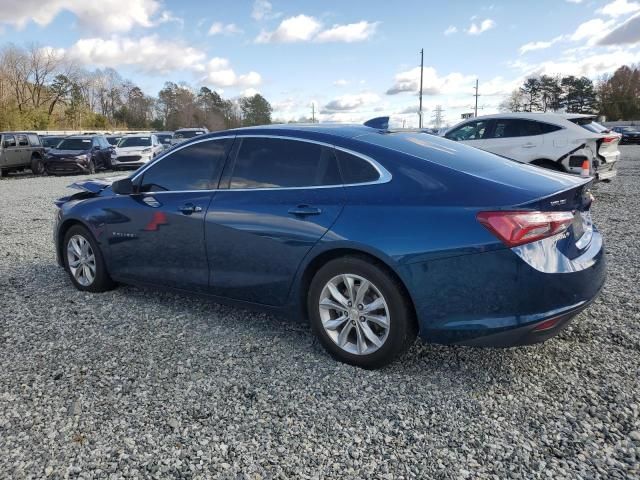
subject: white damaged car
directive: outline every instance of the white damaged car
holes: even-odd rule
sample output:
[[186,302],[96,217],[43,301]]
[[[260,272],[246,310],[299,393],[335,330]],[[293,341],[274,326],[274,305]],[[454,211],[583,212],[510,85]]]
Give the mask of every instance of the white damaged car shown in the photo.
[[164,150],[163,146],[160,143],[156,135],[152,134],[134,134],[124,136],[120,139],[112,155],[111,160],[114,169],[137,168],[149,162]]
[[501,156],[555,170],[570,173],[594,176],[600,180],[609,180],[616,175],[616,163],[620,156],[618,148],[620,136],[595,122],[595,116],[579,114],[531,113],[523,112],[481,116],[464,121],[447,130],[443,136],[448,139],[461,142]]

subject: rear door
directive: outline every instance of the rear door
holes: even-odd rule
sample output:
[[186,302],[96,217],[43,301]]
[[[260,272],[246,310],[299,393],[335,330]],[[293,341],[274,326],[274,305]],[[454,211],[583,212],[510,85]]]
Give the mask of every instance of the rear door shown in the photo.
[[546,157],[543,152],[544,139],[540,122],[523,119],[510,119],[496,119],[492,121],[492,127],[488,136],[484,143],[484,149],[490,152],[509,158],[527,163],[536,159]]
[[336,220],[343,206],[343,189],[335,155],[330,146],[294,139],[256,136],[252,137],[239,137],[234,148],[234,159],[225,173],[222,186],[227,187],[216,192],[206,216],[205,231],[210,272],[210,290],[213,294],[239,300],[278,306],[285,303],[294,276],[303,258]]
[[209,276],[204,233],[204,219],[227,156],[233,142],[231,138],[205,140],[180,148],[151,165],[133,178],[139,193],[126,196],[115,196],[103,220],[107,230],[111,261],[109,267],[115,276],[172,287],[203,291],[207,289]]
[[20,157],[20,152],[18,148],[16,143],[16,139],[14,135],[8,135],[6,134],[2,136],[3,140],[2,167],[12,167],[20,165],[21,160]]
[[19,165],[30,165],[31,159],[32,150],[27,137],[25,134],[17,134],[16,137],[18,151]]

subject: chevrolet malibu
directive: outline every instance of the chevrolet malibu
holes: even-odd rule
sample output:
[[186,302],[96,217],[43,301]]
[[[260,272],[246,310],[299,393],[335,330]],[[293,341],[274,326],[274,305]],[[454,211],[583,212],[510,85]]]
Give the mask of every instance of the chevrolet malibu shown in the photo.
[[418,335],[427,342],[481,346],[514,346],[540,342],[555,335],[596,297],[606,278],[603,239],[590,219],[591,179],[568,175],[513,161],[448,140],[419,133],[393,132],[374,122],[366,126],[325,125],[253,127],[209,134],[186,142],[162,154],[127,178],[90,180],[72,185],[81,191],[59,200],[54,238],[59,264],[67,270],[73,285],[81,291],[102,292],[121,282],[196,293],[222,301],[305,318],[327,351],[338,360],[366,368],[382,367],[406,350]]

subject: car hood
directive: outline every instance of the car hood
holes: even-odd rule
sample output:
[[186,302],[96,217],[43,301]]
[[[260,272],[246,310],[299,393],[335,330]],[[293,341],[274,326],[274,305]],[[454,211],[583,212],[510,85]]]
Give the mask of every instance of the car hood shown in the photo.
[[104,189],[108,187],[114,182],[121,179],[126,178],[126,175],[114,177],[92,179],[75,182],[67,187],[90,193],[97,194],[104,190]]
[[89,150],[66,150],[50,149],[47,154],[51,157],[75,157],[89,153]]
[[116,148],[116,153],[121,154],[143,153],[143,150],[149,149],[153,148],[150,146],[147,146],[143,147],[120,147]]

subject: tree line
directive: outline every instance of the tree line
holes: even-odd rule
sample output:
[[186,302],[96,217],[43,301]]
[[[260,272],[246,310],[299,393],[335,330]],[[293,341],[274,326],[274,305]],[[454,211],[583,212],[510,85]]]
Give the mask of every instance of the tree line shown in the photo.
[[553,111],[564,110],[570,113],[586,113],[603,115],[609,120],[640,120],[640,66],[625,66],[619,68],[612,74],[602,76],[595,83],[587,77],[542,75],[529,77],[524,82],[522,86],[512,92],[499,106],[499,110],[514,112]]
[[215,91],[205,86],[195,89],[185,83],[166,82],[156,97],[148,95],[132,81],[124,78],[113,68],[91,70],[83,69],[59,52],[34,45],[23,47],[9,44],[0,50],[0,130],[133,129],[173,130],[183,127],[204,126],[213,131],[228,128],[271,123],[272,107],[262,95],[225,99]]

